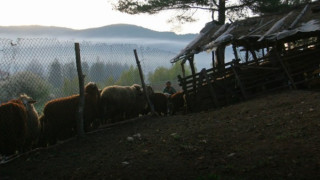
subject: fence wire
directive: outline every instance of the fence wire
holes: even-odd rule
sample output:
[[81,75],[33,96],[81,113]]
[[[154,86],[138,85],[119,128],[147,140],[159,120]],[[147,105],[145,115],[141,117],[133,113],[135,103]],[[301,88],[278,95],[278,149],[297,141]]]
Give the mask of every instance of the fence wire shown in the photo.
[[[78,81],[75,56],[74,41],[64,41],[53,39],[33,38],[35,39],[18,39],[14,41],[10,39],[0,39],[0,104],[7,101],[18,97],[20,93],[25,93],[37,100],[36,107],[41,114],[44,104],[49,100],[74,94],[78,94]],[[159,67],[169,68],[172,66],[169,62],[170,58],[174,57],[175,53],[158,49],[132,44],[113,44],[90,42],[80,42],[80,50],[82,65],[82,70],[85,75],[85,83],[91,81],[97,83],[100,90],[106,86],[115,84],[122,85],[131,85],[135,83],[141,84],[137,69],[133,49],[137,50],[144,74],[146,83],[151,85],[155,91],[162,91],[165,85],[165,80],[160,80],[156,82],[149,82],[149,74],[154,72]],[[174,87],[179,90],[177,79],[167,79],[171,81]]]

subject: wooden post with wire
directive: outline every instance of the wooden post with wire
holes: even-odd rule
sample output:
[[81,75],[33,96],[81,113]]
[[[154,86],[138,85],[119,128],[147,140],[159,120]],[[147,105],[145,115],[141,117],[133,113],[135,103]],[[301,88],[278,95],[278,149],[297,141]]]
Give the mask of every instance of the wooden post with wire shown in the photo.
[[85,102],[84,91],[84,79],[85,77],[82,72],[81,64],[80,47],[79,43],[75,43],[75,47],[76,65],[78,74],[79,84],[79,94],[80,92],[79,99],[79,107],[77,117],[77,132],[79,137],[83,137],[85,133],[84,132],[84,118],[83,118]]
[[138,56],[136,49],[134,49],[134,53],[135,57],[139,72],[140,78],[144,93],[146,99],[151,111],[152,115],[155,115],[154,106],[150,100],[146,90],[146,86],[144,80],[143,73],[140,62]]

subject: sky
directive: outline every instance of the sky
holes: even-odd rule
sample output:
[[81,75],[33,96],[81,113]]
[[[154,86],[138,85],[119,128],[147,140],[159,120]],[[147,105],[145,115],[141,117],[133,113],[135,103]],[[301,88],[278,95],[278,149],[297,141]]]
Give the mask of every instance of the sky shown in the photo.
[[115,0],[1,0],[0,3],[1,7],[0,16],[0,26],[38,25],[64,27],[75,29],[83,29],[99,27],[114,24],[132,24],[158,31],[172,31],[178,34],[197,33],[204,27],[205,23],[209,22],[211,19],[210,13],[206,11],[200,10],[197,11],[194,16],[197,20],[197,22],[184,24],[172,23],[167,22],[170,17],[176,14],[176,12],[169,11],[161,12],[155,15],[148,15],[144,14],[140,15],[130,15],[113,10],[111,3]]

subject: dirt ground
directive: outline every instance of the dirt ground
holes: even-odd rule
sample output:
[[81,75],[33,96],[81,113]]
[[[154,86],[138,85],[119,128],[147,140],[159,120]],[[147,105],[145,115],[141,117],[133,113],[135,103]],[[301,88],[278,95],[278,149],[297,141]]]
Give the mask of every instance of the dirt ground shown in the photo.
[[194,179],[198,180],[215,179],[320,179],[320,92],[302,91],[285,91],[219,109],[204,112],[164,117],[142,117],[125,123],[102,129],[96,132],[88,134],[83,139],[74,139],[47,149],[39,149],[5,164],[0,165],[0,179],[136,179]]

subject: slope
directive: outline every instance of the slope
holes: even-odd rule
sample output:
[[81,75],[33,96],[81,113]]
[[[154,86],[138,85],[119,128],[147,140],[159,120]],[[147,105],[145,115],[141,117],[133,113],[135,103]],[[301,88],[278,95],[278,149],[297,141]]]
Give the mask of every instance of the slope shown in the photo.
[[51,148],[39,150],[24,156],[0,167],[0,179],[319,179],[320,175],[320,120],[320,111],[319,107],[320,93],[307,91],[286,91],[265,96],[249,101],[215,110],[191,114],[157,118],[151,117],[141,117],[126,123],[106,128],[94,133],[89,134],[83,139],[75,139]]

